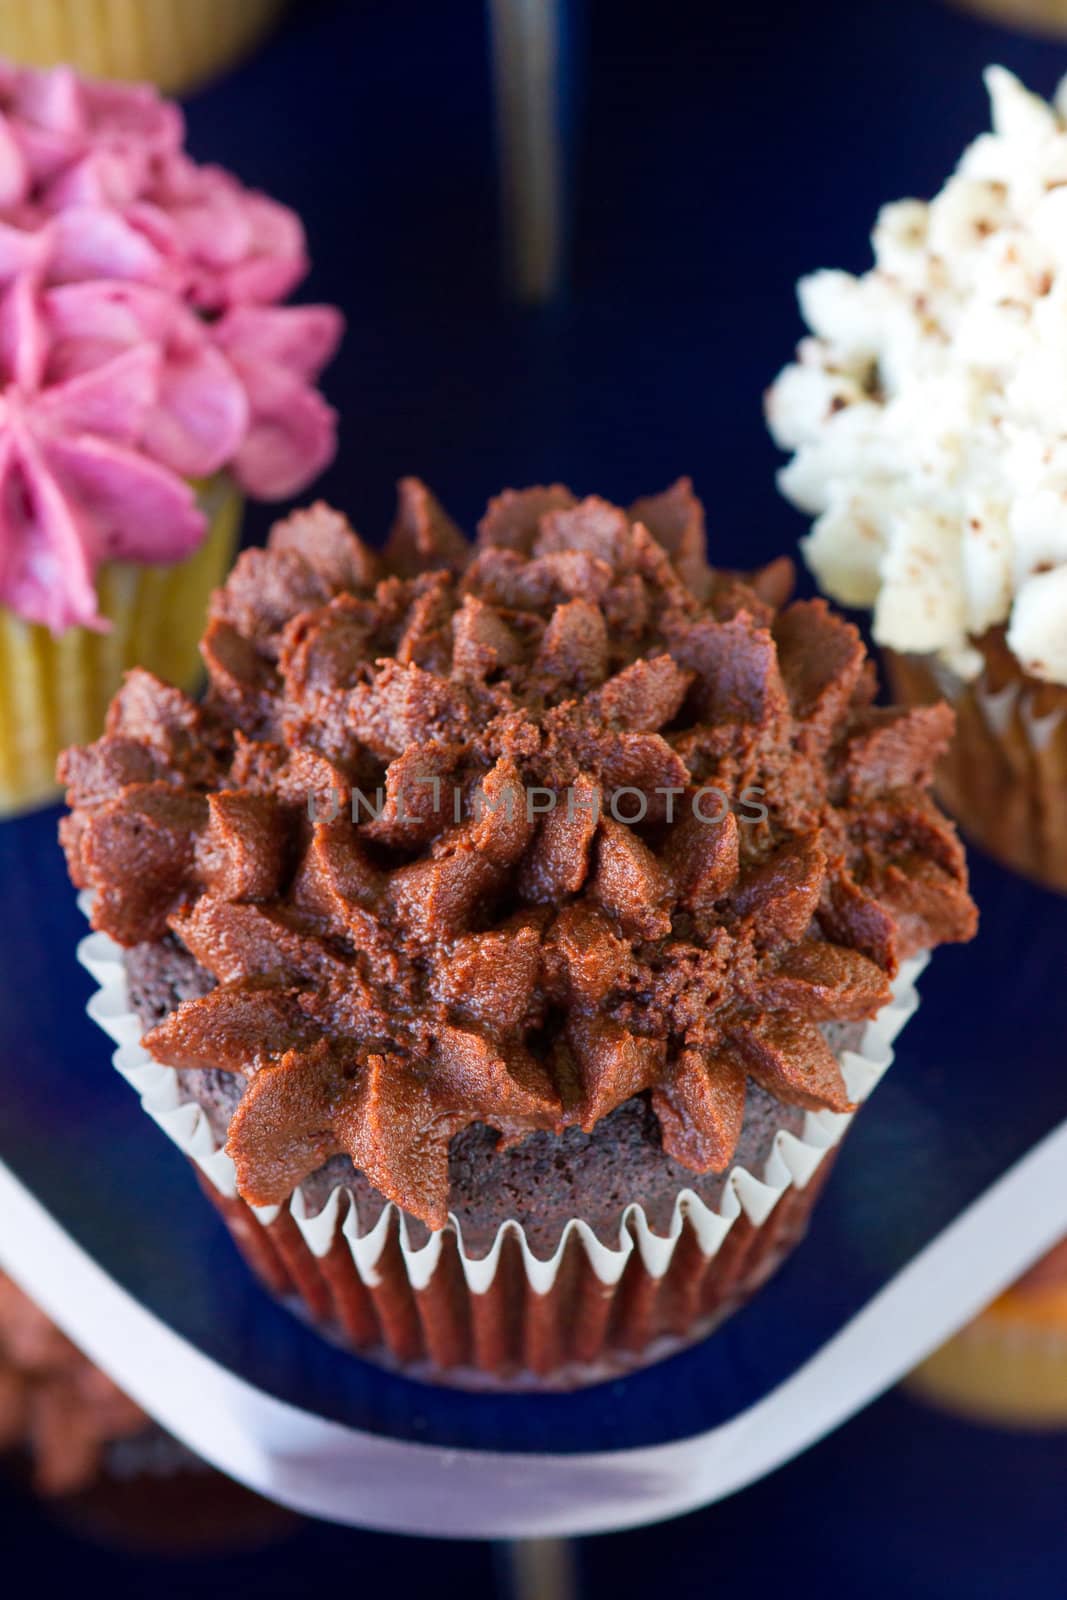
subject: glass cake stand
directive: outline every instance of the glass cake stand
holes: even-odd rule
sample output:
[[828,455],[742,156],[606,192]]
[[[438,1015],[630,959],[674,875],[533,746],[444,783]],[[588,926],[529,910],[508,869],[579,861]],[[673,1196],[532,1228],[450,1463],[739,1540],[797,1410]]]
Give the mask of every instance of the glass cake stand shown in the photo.
[[[144,1115],[133,1092],[109,1065],[109,1042],[83,1011],[91,983],[74,958],[84,926],[55,841],[56,809],[0,828],[0,1021],[6,1046],[0,1064],[0,1263],[103,1368],[169,1431],[221,1470],[288,1507],[352,1525],[408,1533],[527,1539],[608,1531],[676,1515],[731,1493],[795,1455],[885,1389],[1067,1231],[1067,1123],[1063,1123],[1062,1042],[1067,1025],[1067,987],[1055,980],[1067,942],[1067,904],[979,862],[976,876],[988,930],[969,951],[941,951],[921,978],[923,1003],[898,1040],[896,1061],[849,1134],[806,1241],[774,1280],[706,1342],[640,1372],[572,1394],[469,1394],[412,1381],[333,1347],[269,1299],[248,1274],[184,1161]],[[1026,1106],[1016,1105],[1019,1074],[1026,1073]]]

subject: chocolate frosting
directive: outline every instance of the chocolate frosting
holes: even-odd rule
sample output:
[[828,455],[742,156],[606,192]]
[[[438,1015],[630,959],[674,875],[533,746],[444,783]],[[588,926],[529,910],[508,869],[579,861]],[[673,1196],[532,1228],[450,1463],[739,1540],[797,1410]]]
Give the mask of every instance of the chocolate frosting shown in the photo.
[[873,709],[874,676],[858,632],[817,601],[786,605],[788,563],[742,579],[707,567],[702,509],[686,479],[626,511],[557,486],[505,492],[490,503],[472,546],[421,482],[405,479],[386,549],[372,553],[337,512],[319,504],[275,526],[266,549],[246,551],[214,601],[202,646],[210,687],[202,706],[143,672],[131,673],[111,706],[105,737],[60,763],[73,812],[61,828],[74,882],[94,890],[93,924],[128,946],[174,934],[218,984],[155,1026],[145,1041],[155,1058],[179,1069],[224,1069],[246,1085],[228,1134],[240,1191],[251,1203],[276,1203],[332,1156],[345,1152],[383,1194],[434,1228],[447,1220],[449,1141],[476,1122],[512,1145],[536,1130],[588,1129],[634,1095],[649,1095],[667,1154],[696,1172],[723,1171],[737,1143],[749,1078],[789,1105],[846,1111],[850,1097],[822,1025],[875,1015],[902,955],[974,934],[962,847],[925,790],[953,728],[949,708]]

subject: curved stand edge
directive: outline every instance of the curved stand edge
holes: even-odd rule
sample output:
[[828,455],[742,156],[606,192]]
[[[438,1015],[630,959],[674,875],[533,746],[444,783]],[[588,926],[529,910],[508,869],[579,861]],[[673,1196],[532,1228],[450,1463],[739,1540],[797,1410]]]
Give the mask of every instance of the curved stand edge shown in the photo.
[[593,1454],[519,1454],[451,1449],[392,1439],[348,1427],[281,1402],[209,1359],[142,1307],[78,1246],[9,1171],[0,1164],[1,1264],[83,1350],[168,1431],[222,1472],[295,1511],[349,1525],[405,1534],[498,1539],[588,1535],[664,1520],[721,1499],[772,1471],[826,1435],[910,1370],[1067,1232],[1067,1121],[1042,1141],[927,1247],[800,1370],[748,1410],[706,1433],[660,1446]]

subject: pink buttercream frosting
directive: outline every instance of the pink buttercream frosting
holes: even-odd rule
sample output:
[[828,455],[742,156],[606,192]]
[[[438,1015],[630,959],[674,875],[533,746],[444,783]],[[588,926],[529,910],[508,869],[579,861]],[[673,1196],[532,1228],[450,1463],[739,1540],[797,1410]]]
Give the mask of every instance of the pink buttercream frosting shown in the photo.
[[182,112],[149,87],[91,82],[64,68],[39,73],[0,62],[0,603],[58,632],[76,623],[99,628],[95,571],[108,558],[171,563],[190,553],[207,531],[190,482],[227,469],[250,496],[277,500],[297,493],[329,462],[335,450],[335,416],[314,385],[343,333],[340,312],[328,306],[280,306],[309,268],[303,229],[295,213],[214,166],[199,166],[184,153]]

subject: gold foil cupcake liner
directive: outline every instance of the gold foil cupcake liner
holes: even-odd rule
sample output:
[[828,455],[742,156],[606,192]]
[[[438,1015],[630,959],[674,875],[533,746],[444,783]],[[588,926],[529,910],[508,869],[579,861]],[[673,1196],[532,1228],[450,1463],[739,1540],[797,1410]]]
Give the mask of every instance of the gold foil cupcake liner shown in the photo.
[[197,685],[201,672],[198,642],[210,594],[221,582],[233,559],[243,502],[233,482],[221,477],[201,490],[201,503],[209,519],[209,530],[200,547],[184,561],[166,566],[116,562],[105,564],[97,575],[100,609],[113,625],[106,634],[75,626],[59,636],[0,607],[0,818],[47,802],[59,796],[55,770],[58,755],[67,745],[91,743],[103,730],[107,708],[126,671],[137,664],[189,690]]
[[48,68],[64,62],[94,76],[150,81],[166,91],[180,93],[237,60],[267,31],[281,10],[283,0],[0,0],[0,54],[22,65]]
[[[267,1288],[299,1309],[324,1332],[370,1358],[416,1375],[463,1386],[564,1387],[599,1381],[696,1341],[753,1293],[797,1242],[853,1114],[807,1113],[801,1136],[779,1129],[762,1174],[734,1167],[714,1210],[690,1189],[679,1192],[667,1233],[654,1232],[640,1203],[629,1204],[620,1214],[617,1243],[606,1245],[579,1216],[566,1223],[558,1247],[548,1259],[536,1255],[518,1221],[504,1221],[487,1255],[468,1253],[457,1218],[420,1245],[411,1240],[404,1216],[391,1204],[365,1229],[348,1189],[338,1186],[318,1212],[311,1215],[299,1188],[282,1207],[250,1207],[237,1194],[234,1169],[198,1104],[183,1099],[177,1074],[153,1061],[139,1042],[144,1028],[129,1006],[123,952],[107,935],[94,933],[81,942],[79,958],[100,986],[87,1009],[117,1044],[113,1064],[137,1092],[143,1107],[197,1168],[202,1186],[224,1217],[240,1250]],[[841,1052],[841,1067],[850,1095],[858,1104],[866,1099],[893,1060],[893,1041],[918,1004],[915,982],[927,959],[921,956],[901,967],[890,1002],[866,1028],[857,1050]]]
[[[985,673],[972,683],[965,682],[934,658],[885,652],[887,670],[895,699],[912,706],[946,699],[956,712],[957,726],[953,742],[934,779],[938,797],[972,839],[1000,862],[1047,886],[1067,893],[1067,688],[1060,693],[1026,679],[994,687]],[[1062,698],[1063,704],[1039,709],[1034,700],[1039,693],[1044,701]]]

